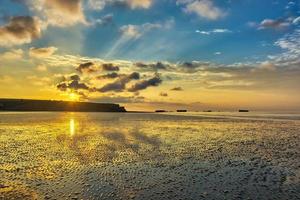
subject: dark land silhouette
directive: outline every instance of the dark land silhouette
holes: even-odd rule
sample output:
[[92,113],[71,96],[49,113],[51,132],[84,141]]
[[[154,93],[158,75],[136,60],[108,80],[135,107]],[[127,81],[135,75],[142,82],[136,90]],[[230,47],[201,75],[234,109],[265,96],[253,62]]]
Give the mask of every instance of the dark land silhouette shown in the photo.
[[66,101],[44,100],[21,99],[0,99],[0,111],[63,111],[86,112],[126,112],[126,109],[117,104],[105,103],[78,102]]

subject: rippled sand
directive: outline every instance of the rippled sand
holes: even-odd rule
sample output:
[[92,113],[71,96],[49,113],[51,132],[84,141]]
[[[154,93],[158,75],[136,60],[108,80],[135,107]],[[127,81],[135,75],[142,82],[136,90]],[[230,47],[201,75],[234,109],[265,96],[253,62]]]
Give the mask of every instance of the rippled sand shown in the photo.
[[212,116],[186,115],[106,113],[0,113],[0,199],[205,199],[300,199],[300,120],[296,118],[282,117],[233,117],[229,115]]

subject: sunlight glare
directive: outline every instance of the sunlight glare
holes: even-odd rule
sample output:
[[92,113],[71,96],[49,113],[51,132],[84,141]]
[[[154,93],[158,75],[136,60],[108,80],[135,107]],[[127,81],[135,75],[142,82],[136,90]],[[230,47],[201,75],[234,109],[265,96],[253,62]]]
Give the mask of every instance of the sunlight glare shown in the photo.
[[73,93],[70,93],[69,95],[69,99],[72,101],[78,101],[79,98],[77,94]]
[[70,130],[70,134],[72,137],[75,133],[75,124],[74,119],[70,119],[70,124],[69,122]]

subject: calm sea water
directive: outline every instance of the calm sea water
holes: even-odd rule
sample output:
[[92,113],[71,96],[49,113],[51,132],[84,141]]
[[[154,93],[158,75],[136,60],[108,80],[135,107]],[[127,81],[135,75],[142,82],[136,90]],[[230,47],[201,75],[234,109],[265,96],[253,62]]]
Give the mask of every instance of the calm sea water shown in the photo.
[[294,114],[235,113],[185,113],[149,114],[127,113],[61,113],[41,112],[39,113],[0,113],[0,199],[139,199],[283,199],[300,199],[300,115]]

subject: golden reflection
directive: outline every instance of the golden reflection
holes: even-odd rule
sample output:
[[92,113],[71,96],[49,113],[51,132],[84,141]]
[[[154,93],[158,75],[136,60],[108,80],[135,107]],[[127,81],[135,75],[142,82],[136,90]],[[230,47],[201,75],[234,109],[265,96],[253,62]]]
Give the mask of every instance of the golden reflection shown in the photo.
[[72,137],[75,133],[75,124],[74,119],[70,119],[69,125],[70,127],[70,134]]

